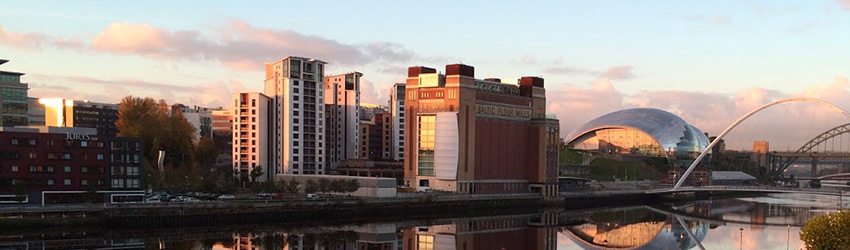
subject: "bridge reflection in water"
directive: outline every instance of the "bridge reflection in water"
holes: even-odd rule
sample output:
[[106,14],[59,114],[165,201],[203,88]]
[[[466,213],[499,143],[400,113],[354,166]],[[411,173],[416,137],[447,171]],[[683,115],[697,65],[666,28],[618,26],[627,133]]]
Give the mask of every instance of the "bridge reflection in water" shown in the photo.
[[177,228],[153,230],[136,230],[76,229],[23,232],[0,229],[0,249],[34,249],[100,248],[129,249],[393,249],[416,250],[439,249],[542,249],[546,250],[603,249],[739,249],[742,242],[746,249],[779,249],[790,243],[790,248],[802,248],[798,235],[799,227],[811,216],[835,210],[838,206],[834,196],[788,194],[775,194],[765,197],[730,199],[650,206],[638,206],[591,210],[545,211],[540,213],[386,222],[380,222],[364,225],[328,226],[305,226],[261,225],[218,228]]

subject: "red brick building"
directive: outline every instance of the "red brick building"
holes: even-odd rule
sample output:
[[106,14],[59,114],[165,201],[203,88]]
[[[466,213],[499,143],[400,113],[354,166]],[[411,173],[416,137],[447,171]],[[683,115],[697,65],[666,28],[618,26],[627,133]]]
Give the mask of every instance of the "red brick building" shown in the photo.
[[59,127],[41,127],[37,128],[3,127],[0,131],[0,203],[18,203],[21,196],[25,194],[24,203],[72,203],[95,199],[85,194],[96,191],[98,201],[121,201],[132,195],[135,199],[140,198],[142,188],[141,183],[141,149],[140,140],[133,138],[111,138],[97,135],[96,129],[91,128]]
[[538,192],[548,196],[557,194],[559,124],[557,119],[547,117],[545,110],[545,98],[544,79],[537,77],[522,77],[517,84],[504,83],[495,78],[475,79],[473,66],[460,64],[446,65],[445,75],[437,73],[436,69],[418,66],[409,68],[405,91],[407,115],[405,137],[405,184],[420,190],[427,189],[466,193],[505,193]]

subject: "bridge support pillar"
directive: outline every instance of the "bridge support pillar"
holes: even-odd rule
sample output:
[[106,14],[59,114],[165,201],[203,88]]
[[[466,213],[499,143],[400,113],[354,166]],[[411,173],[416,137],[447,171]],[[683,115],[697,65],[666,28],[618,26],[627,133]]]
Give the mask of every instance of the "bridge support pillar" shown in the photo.
[[812,178],[814,178],[818,177],[818,173],[817,158],[818,157],[812,156],[811,166],[812,170]]

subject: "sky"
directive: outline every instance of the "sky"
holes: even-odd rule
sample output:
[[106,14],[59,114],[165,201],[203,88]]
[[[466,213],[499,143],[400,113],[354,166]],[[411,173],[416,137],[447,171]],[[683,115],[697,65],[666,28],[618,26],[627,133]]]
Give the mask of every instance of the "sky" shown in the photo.
[[[775,1],[668,1],[436,1],[416,4],[404,1],[251,1],[153,1],[135,2],[113,1],[4,1],[0,10],[0,57],[9,60],[0,70],[25,72],[24,81],[30,84],[30,96],[81,99],[100,102],[117,102],[125,95],[148,96],[169,102],[212,107],[225,106],[233,92],[262,91],[263,64],[292,55],[316,58],[328,62],[326,73],[363,72],[362,102],[387,104],[390,85],[405,80],[407,66],[423,65],[443,70],[446,64],[463,63],[476,67],[476,78],[496,77],[512,83],[521,76],[540,76],[545,79],[548,111],[560,117],[562,136],[595,117],[624,108],[645,107],[664,109],[676,114],[710,134],[716,134],[751,109],[780,98],[798,96],[821,98],[850,111],[850,0]],[[850,120],[839,112],[813,104],[789,104],[771,111],[736,130],[740,135],[729,140],[730,146],[750,147],[753,140],[770,140],[777,148],[794,148],[825,130]],[[781,124],[775,127],[775,121],[794,121]]]

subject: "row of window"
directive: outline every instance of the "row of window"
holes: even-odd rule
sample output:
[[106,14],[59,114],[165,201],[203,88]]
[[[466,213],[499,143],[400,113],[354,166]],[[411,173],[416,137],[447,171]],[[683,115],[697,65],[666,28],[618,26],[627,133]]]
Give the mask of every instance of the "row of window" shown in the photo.
[[[100,179],[95,180],[81,179],[80,178],[79,182],[81,186],[102,186],[104,185],[104,181]],[[73,180],[71,179],[64,179],[61,183],[65,186],[69,186],[73,185]],[[52,186],[56,185],[55,180],[53,179],[47,179],[45,184],[48,186]]]
[[138,179],[112,179],[111,187],[114,188],[139,188],[140,186],[140,180]]
[[[74,147],[80,145],[77,147],[85,148],[89,147],[89,144],[92,144],[93,147],[104,148],[104,142],[99,142],[79,141],[79,144],[75,143],[78,141],[69,140],[65,140],[64,143],[66,147]],[[10,138],[10,144],[16,146],[38,146],[38,139],[28,139]],[[47,146],[54,146],[55,144],[54,140],[47,140],[46,143]],[[139,144],[137,141],[136,146],[138,150]]]
[[[56,166],[29,166],[29,173],[52,173],[56,172]],[[80,168],[80,173],[104,173],[104,167],[89,167],[85,166]],[[73,172],[73,166],[64,166],[60,168],[65,172],[63,173],[69,173]],[[18,166],[10,166],[10,172],[20,172],[20,167]],[[0,167],[0,172],[4,171],[2,167]]]

